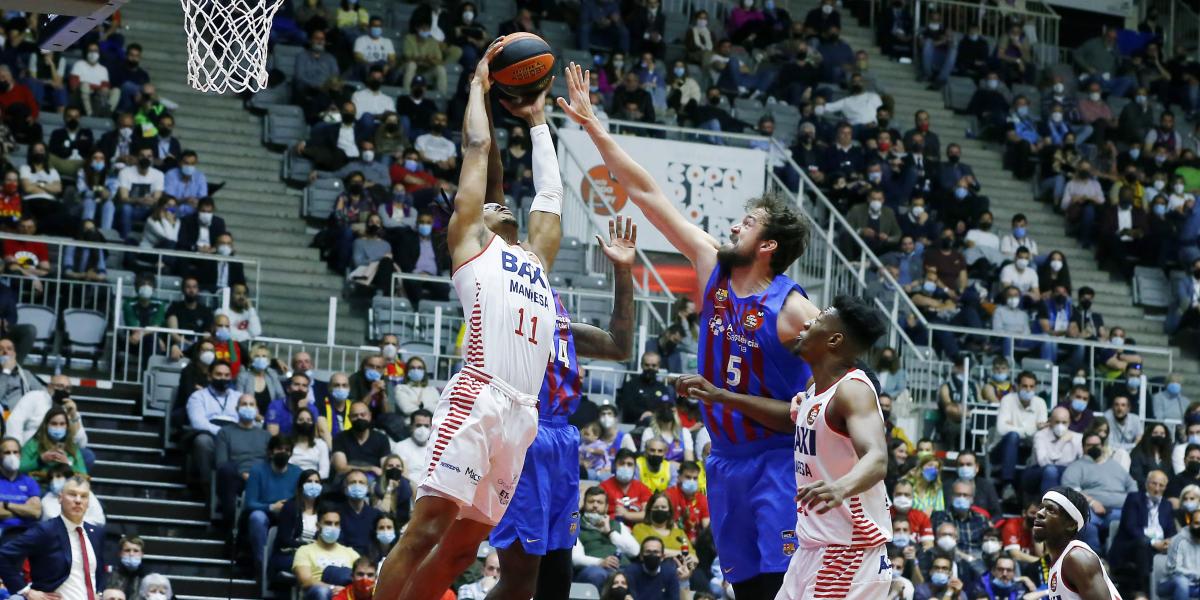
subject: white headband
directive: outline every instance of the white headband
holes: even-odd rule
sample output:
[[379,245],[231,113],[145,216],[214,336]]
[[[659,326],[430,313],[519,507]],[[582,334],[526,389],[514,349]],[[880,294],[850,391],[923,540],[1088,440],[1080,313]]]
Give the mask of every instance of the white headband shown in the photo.
[[1074,521],[1077,527],[1077,531],[1082,531],[1084,527],[1084,519],[1078,508],[1062,494],[1055,491],[1049,491],[1044,494],[1042,502],[1050,501],[1060,506]]

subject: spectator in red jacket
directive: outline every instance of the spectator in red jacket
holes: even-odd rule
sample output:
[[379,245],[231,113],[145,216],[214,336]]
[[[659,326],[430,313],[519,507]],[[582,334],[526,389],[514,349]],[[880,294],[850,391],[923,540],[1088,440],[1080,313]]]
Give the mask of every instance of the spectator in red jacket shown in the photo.
[[[11,240],[4,240],[2,248],[5,272],[23,275],[29,277],[44,277],[50,273],[51,265],[49,259],[48,248],[46,243]],[[37,235],[37,225],[35,219],[27,215],[22,217],[18,224],[17,233],[29,236]]]
[[436,184],[436,177],[422,165],[420,154],[415,148],[407,148],[403,154],[403,161],[394,162],[390,168],[390,176],[393,186],[403,185],[406,192],[410,194],[420,190],[429,188]]
[[38,104],[29,87],[16,81],[9,67],[5,65],[0,65],[0,106],[3,110],[5,122],[12,131],[17,142],[24,144],[41,141],[42,137],[41,129],[37,122],[39,111]]
[[608,513],[610,517],[619,519],[628,524],[641,523],[645,517],[646,507],[652,494],[647,486],[634,478],[637,471],[636,454],[624,448],[618,452],[614,461],[614,476],[602,482],[600,486],[606,493],[608,502]]
[[676,513],[673,518],[678,521],[687,534],[690,541],[695,544],[697,533],[710,525],[710,514],[706,496],[699,488],[700,465],[695,462],[688,461],[681,464],[678,472],[676,485],[668,488],[665,493]]

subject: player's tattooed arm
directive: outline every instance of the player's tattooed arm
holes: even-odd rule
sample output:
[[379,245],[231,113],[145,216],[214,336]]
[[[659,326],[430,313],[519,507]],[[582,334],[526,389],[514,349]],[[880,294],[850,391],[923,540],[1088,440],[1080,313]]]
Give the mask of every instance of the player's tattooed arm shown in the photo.
[[815,481],[798,488],[797,503],[813,509],[820,515],[841,505],[844,499],[862,493],[884,479],[887,471],[887,448],[883,422],[879,414],[878,404],[874,391],[861,381],[852,380],[843,382],[838,388],[826,410],[826,418],[831,427],[847,432],[859,458],[852,469],[836,481]]
[[597,236],[603,251],[613,264],[615,284],[613,309],[607,331],[582,323],[571,323],[571,330],[575,340],[577,354],[591,358],[619,361],[627,361],[632,352],[634,337],[634,314],[632,267],[636,254],[637,227],[630,218],[617,216],[609,222],[610,241],[607,245]]
[[735,408],[770,429],[781,432],[790,433],[794,431],[795,426],[790,414],[790,402],[782,402],[777,399],[741,394],[718,388],[701,375],[695,374],[687,374],[679,377],[675,384],[677,394],[683,397],[692,397],[708,404],[716,402]]

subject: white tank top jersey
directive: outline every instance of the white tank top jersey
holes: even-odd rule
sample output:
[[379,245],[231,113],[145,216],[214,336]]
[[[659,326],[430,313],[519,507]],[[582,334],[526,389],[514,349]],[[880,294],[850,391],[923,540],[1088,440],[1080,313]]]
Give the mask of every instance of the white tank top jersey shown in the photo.
[[556,319],[555,305],[547,276],[535,254],[517,245],[509,245],[497,235],[493,235],[479,254],[458,267],[451,277],[462,303],[467,325],[462,347],[464,361],[493,377],[499,378],[523,394],[538,396],[551,355]]
[[[794,443],[795,473],[798,488],[815,480],[836,481],[848,473],[859,460],[850,437],[845,432],[837,431],[826,422],[826,409],[838,387],[844,382],[851,380],[863,382],[877,394],[867,375],[861,369],[852,369],[827,389],[819,393],[811,386],[798,412]],[[883,544],[892,540],[890,504],[882,479],[863,493],[845,499],[842,505],[822,515],[813,510],[798,508],[796,533],[800,547],[843,546],[867,548]],[[882,413],[878,408],[876,395],[877,411],[882,422]]]
[[[1051,567],[1048,583],[1049,596],[1047,600],[1080,600],[1081,596],[1074,590],[1069,587],[1062,577],[1061,571],[1063,559],[1072,551],[1083,551],[1093,555],[1099,560],[1098,555],[1086,544],[1078,540],[1072,540]],[[1112,600],[1121,600],[1121,596],[1101,562],[1102,573]]]

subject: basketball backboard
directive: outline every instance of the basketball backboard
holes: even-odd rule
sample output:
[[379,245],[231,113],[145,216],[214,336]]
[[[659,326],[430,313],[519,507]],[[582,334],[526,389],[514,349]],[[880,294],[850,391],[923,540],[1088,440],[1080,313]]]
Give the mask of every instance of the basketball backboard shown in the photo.
[[102,23],[129,0],[0,0],[0,7],[11,10],[22,10],[40,14],[38,44],[41,50],[63,52],[81,37]]

